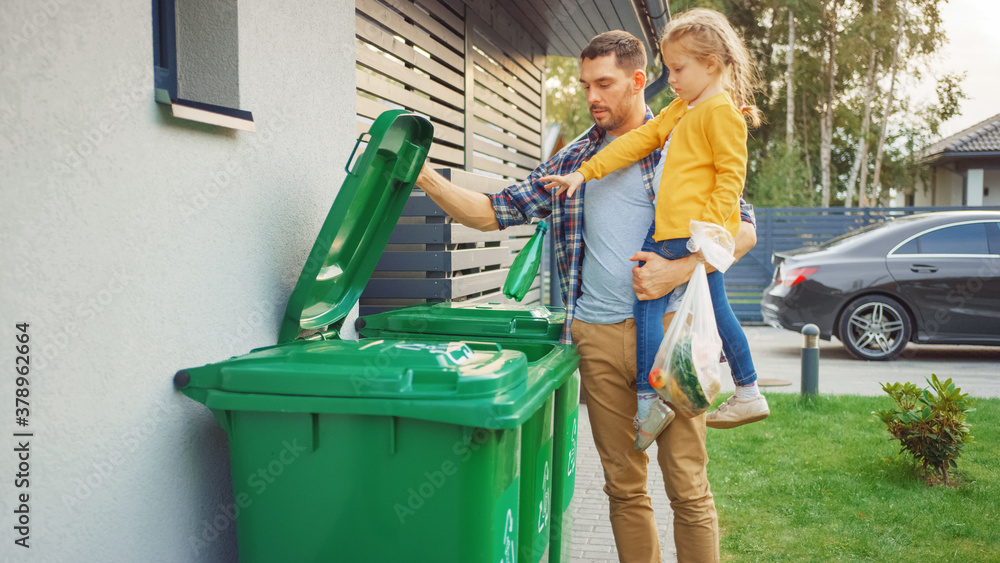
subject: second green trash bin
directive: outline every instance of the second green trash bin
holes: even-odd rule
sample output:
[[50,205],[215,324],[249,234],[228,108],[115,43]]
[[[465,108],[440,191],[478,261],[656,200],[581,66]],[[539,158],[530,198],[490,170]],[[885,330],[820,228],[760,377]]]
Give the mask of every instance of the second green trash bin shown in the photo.
[[[575,483],[579,405],[579,377],[575,364],[570,372],[549,372],[540,375],[556,382],[554,393],[546,401],[543,408],[523,425],[521,453],[521,516],[518,540],[518,561],[537,563],[547,554],[549,562],[568,561],[572,526],[571,504]],[[477,342],[498,344],[506,350],[516,350],[525,353],[530,365],[558,349],[572,347],[558,344],[566,316],[562,309],[504,303],[439,303],[418,305],[359,318],[355,325],[363,336],[374,338],[404,338],[418,340],[463,340],[475,347]]]

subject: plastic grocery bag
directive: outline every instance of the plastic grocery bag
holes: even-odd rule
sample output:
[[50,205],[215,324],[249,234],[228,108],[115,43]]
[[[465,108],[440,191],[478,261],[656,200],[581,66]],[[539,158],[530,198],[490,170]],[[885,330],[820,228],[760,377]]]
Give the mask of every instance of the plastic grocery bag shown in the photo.
[[[722,340],[718,333],[704,262],[699,262],[655,357],[648,381],[661,397],[677,412],[689,417],[694,417],[706,411],[720,390],[719,360],[722,349]],[[688,248],[694,252],[700,249],[705,260],[723,272],[732,264],[735,245],[732,236],[720,226],[692,220]]]
[[688,249],[692,252],[701,251],[705,261],[713,266],[719,271],[725,273],[735,260],[735,241],[732,235],[724,228],[715,224],[695,220],[691,220],[689,228],[691,236],[687,243]]

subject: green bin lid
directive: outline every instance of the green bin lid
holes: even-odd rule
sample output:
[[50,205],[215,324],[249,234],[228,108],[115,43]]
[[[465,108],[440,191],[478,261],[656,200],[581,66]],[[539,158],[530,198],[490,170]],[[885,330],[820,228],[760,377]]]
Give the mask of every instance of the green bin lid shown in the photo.
[[474,350],[464,343],[430,343],[403,341],[368,340],[364,341],[321,340],[302,345],[281,345],[262,348],[226,361],[186,370],[191,379],[185,389],[209,388],[232,392],[295,396],[411,398],[451,398],[495,395],[525,384],[527,362],[523,354],[498,348]]
[[296,340],[302,330],[319,329],[340,321],[350,312],[370,278],[396,224],[424,162],[433,138],[433,127],[426,118],[399,110],[391,110],[380,115],[367,132],[359,138],[348,162],[348,167],[359,145],[369,136],[364,153],[348,172],[306,261],[295,287],[289,299],[278,338],[279,344]]
[[565,309],[502,303],[479,303],[450,302],[417,305],[359,318],[356,325],[363,336],[395,338],[399,335],[419,335],[461,338],[507,339],[559,341],[565,319]]
[[214,410],[225,428],[226,411],[357,414],[404,417],[486,428],[514,428],[524,423],[577,366],[578,356],[570,346],[553,345],[551,353],[530,365],[525,354],[493,343],[436,342],[370,339],[359,341],[327,340],[302,341],[262,348],[222,362],[178,371],[173,382],[184,394]]

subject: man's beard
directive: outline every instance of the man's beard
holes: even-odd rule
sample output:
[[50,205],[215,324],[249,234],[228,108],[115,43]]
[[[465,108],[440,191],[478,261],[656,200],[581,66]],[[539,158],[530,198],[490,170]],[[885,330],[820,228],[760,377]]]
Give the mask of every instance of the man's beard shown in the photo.
[[[616,112],[609,106],[591,106],[591,116],[597,126],[605,131],[610,131],[618,129],[624,124],[625,118],[625,112]],[[605,114],[602,119],[603,123],[598,121],[594,116],[592,112],[596,109],[604,110]]]

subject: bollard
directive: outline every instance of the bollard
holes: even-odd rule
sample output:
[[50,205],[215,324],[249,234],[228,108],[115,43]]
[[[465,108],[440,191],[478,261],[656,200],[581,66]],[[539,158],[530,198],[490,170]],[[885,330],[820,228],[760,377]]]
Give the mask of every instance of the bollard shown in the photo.
[[815,324],[807,324],[802,328],[803,340],[803,344],[801,358],[801,394],[818,394],[819,356],[819,336],[820,332],[818,328]]

